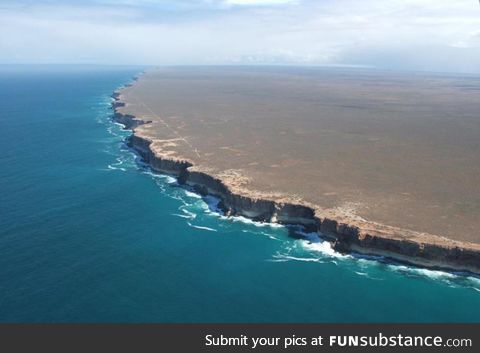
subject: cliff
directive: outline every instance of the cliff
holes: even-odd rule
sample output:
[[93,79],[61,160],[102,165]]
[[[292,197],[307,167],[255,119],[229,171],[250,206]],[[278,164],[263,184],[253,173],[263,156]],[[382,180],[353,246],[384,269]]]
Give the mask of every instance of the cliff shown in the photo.
[[124,125],[126,129],[132,129],[132,133],[127,142],[156,172],[172,174],[178,178],[179,183],[190,185],[201,195],[213,195],[220,199],[220,207],[226,215],[239,215],[258,221],[300,225],[311,231],[317,232],[332,243],[335,250],[345,253],[355,253],[387,257],[394,260],[424,267],[476,273],[480,275],[480,245],[471,243],[453,240],[426,233],[417,232],[367,221],[357,217],[338,214],[331,210],[326,210],[316,205],[303,204],[252,193],[238,186],[227,178],[209,173],[189,160],[174,158],[152,148],[153,141],[136,130],[138,126],[149,123],[132,115],[120,113],[117,108],[125,106],[121,99],[121,94],[117,91],[113,95],[114,120]]

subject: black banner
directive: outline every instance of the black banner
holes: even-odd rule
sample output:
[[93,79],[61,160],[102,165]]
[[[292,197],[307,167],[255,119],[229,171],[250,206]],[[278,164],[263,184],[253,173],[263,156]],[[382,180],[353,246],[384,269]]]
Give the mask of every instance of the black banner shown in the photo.
[[2,352],[322,352],[370,352],[374,351],[389,352],[427,352],[478,352],[478,341],[477,337],[480,333],[480,324],[247,324],[110,324],[106,325],[100,324],[16,324],[12,325],[0,325],[0,345]]

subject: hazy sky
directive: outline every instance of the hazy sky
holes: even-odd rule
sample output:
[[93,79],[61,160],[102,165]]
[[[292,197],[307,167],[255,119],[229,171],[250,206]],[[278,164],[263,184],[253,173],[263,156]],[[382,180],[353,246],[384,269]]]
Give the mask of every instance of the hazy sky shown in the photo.
[[174,1],[160,0],[16,0],[0,0],[0,63],[7,63],[203,64],[234,64],[239,63],[374,66],[384,68],[442,71],[480,72],[480,6],[478,0],[199,0]]

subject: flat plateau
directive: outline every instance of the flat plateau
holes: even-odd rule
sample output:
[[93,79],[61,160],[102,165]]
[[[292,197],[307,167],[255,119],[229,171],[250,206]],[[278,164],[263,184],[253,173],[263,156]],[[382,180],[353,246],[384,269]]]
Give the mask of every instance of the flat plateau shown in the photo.
[[303,68],[195,67],[177,67],[151,70],[141,76],[132,84],[114,93],[116,120],[133,129],[131,144],[155,170],[176,175],[202,193],[219,196],[226,213],[242,215],[262,221],[299,224],[320,232],[331,239],[338,250],[386,256],[419,265],[480,273],[480,141],[480,98],[480,78],[351,70]]

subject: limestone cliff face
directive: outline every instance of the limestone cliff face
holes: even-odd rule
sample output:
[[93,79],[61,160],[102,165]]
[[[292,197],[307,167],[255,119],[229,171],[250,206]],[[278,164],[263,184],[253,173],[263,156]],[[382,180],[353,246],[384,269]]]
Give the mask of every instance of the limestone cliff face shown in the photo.
[[143,123],[142,121],[135,120],[133,116],[119,113],[116,113],[115,115],[115,119],[118,123],[122,124],[128,129],[132,129]]
[[334,240],[333,245],[334,249],[340,252],[349,253],[354,252],[362,254],[383,256],[404,262],[426,267],[448,269],[458,271],[466,271],[480,274],[480,251],[459,246],[449,246],[441,244],[437,244],[421,243],[406,239],[400,239],[363,232],[357,227],[346,224],[338,223],[334,220],[326,218],[320,224],[320,231],[324,234],[330,235]]
[[204,172],[196,170],[190,162],[182,160],[178,160],[156,154],[151,147],[153,142],[135,132],[135,128],[142,124],[149,123],[131,115],[119,113],[116,108],[124,105],[120,100],[120,95],[117,91],[111,96],[115,99],[113,106],[115,111],[114,119],[133,131],[127,143],[149,164],[154,171],[175,175],[180,183],[190,185],[197,192],[202,195],[212,195],[218,197],[221,201],[219,207],[228,215],[241,215],[257,221],[302,225],[308,230],[317,232],[332,242],[334,249],[340,252],[355,253],[382,256],[420,266],[470,272],[480,274],[480,246],[444,240],[438,237],[435,242],[423,241],[421,237],[415,236],[410,237],[400,236],[395,232],[414,232],[403,230],[380,229],[364,227],[319,214],[311,207],[299,204],[280,202],[268,199],[251,197],[232,192],[221,179]]
[[280,223],[295,224],[299,224],[312,231],[318,231],[320,226],[320,220],[315,217],[315,213],[313,209],[309,207],[302,205],[297,205],[289,203],[281,203],[276,205],[276,211],[274,215],[274,220]]
[[[138,154],[142,157],[145,162],[149,164],[152,169],[158,172],[171,174],[179,177],[182,172],[186,170],[191,164],[185,161],[179,161],[167,159],[157,158],[154,153],[150,147],[152,142],[150,140],[137,136],[139,135],[132,134],[128,139],[128,145],[136,150]],[[134,122],[124,126],[136,126],[146,123],[140,120],[141,121],[134,120]]]
[[186,169],[182,174],[181,181],[186,183],[191,186],[198,192],[203,195],[213,195],[219,198],[221,202],[220,206],[227,215],[243,216],[257,221],[268,222],[273,222],[285,224],[295,224],[303,225],[310,228],[318,223],[314,218],[314,212],[311,208],[301,205],[297,205],[286,203],[278,203],[272,200],[260,198],[253,198],[234,193],[219,179],[205,173]]

